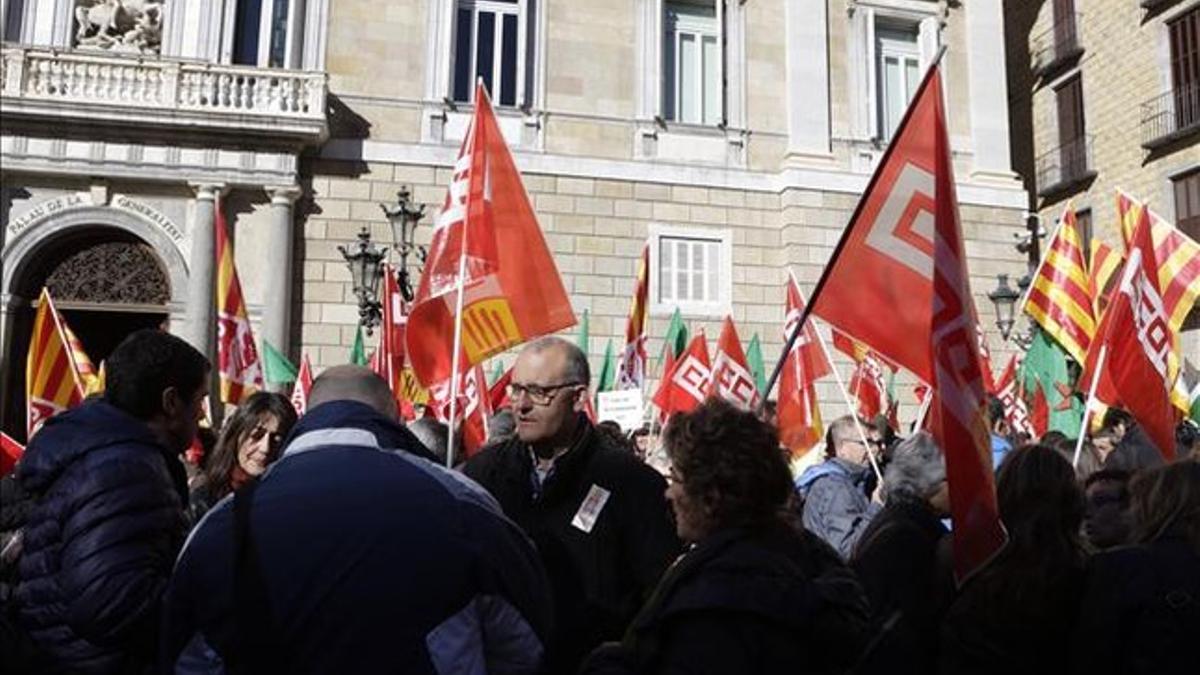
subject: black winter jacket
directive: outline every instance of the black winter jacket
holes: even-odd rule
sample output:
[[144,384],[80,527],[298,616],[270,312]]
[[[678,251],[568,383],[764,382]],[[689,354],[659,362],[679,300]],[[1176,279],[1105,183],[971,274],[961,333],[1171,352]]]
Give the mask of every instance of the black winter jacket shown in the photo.
[[1075,638],[1074,672],[1083,675],[1179,675],[1196,672],[1198,662],[1194,647],[1200,623],[1200,556],[1183,537],[1169,535],[1147,545],[1118,549],[1095,556],[1089,566],[1088,581]]
[[[485,450],[464,465],[464,472],[485,487],[498,500],[506,515],[517,523],[536,544],[550,580],[555,603],[555,628],[547,649],[547,673],[573,673],[583,657],[602,641],[618,639],[662,574],[682,548],[674,532],[664,494],[666,486],[663,477],[627,451],[613,447],[584,420],[581,434],[571,450],[557,459],[553,470],[536,495],[531,450],[517,438]],[[593,486],[609,493],[589,533],[572,523]]]
[[593,653],[582,671],[588,675],[663,674],[713,675],[786,673],[808,675],[846,672],[862,651],[868,619],[867,602],[854,576],[827,545],[811,533],[781,523],[759,532],[734,529],[715,533],[695,545],[672,566],[619,645],[605,645]]
[[161,599],[184,535],[183,505],[187,498],[185,468],[156,439],[145,424],[105,402],[93,401],[51,418],[32,440],[22,459],[18,475],[25,489],[38,497],[26,523],[16,596],[21,623],[37,644],[47,661],[39,673],[137,673],[154,662]]
[[871,606],[874,646],[858,672],[863,673],[916,674],[925,675],[936,671],[940,622],[955,593],[947,530],[937,515],[925,502],[895,494],[863,533],[850,562],[865,590]]

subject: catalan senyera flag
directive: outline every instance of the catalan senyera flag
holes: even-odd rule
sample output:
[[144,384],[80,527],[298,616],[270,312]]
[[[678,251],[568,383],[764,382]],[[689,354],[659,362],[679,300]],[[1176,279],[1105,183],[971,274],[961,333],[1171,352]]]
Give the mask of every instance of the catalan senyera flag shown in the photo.
[[709,384],[708,395],[721,398],[745,410],[753,408],[759,402],[759,395],[735,326],[731,316],[725,316],[712,365],[712,376]]
[[[952,516],[955,571],[960,583],[999,552],[1007,538],[996,505],[984,388],[973,301],[970,291],[946,121],[940,66],[936,62],[925,76],[809,300],[815,314],[933,386],[934,396],[930,409],[933,434],[945,454]],[[888,320],[880,321],[879,308],[887,308]]]
[[302,357],[300,368],[294,385],[291,397],[291,402],[298,415],[305,414],[314,377],[310,360],[306,352]]
[[1102,317],[1111,295],[1112,287],[1124,258],[1110,246],[1097,238],[1091,240],[1088,271],[1089,275],[1089,291],[1093,301],[1093,312],[1098,321]]
[[1084,359],[1096,331],[1096,324],[1091,293],[1091,280],[1087,272],[1083,243],[1072,204],[1068,203],[1057,231],[1048,246],[1048,250],[1035,275],[1024,310],[1079,363]]
[[79,376],[85,387],[85,397],[94,393],[103,392],[103,382],[101,375],[93,364],[82,343],[69,326],[64,318],[60,316],[60,321],[66,335],[72,358]]
[[617,390],[634,389],[641,389],[644,383],[647,367],[646,337],[645,333],[648,292],[649,245],[647,241],[639,260],[634,295],[626,327],[625,346],[618,365],[616,386]]
[[[490,356],[528,340],[569,327],[576,321],[558,272],[491,107],[486,91],[481,82],[476,88],[475,111],[456,162],[443,209],[437,217],[425,268],[406,330],[407,357],[419,381],[428,388],[450,379],[454,358],[458,358],[460,374]],[[462,349],[459,355],[452,354],[457,292],[460,282],[463,290]]]
[[659,408],[661,415],[665,418],[676,412],[689,412],[702,403],[707,394],[712,375],[706,339],[704,334],[701,330],[693,338],[686,349],[674,362],[670,371],[666,373],[653,397],[654,404]]
[[61,316],[55,308],[48,289],[43,288],[39,300],[27,357],[26,376],[27,437],[31,437],[48,418],[81,402],[86,394],[86,385],[78,372],[65,326]]
[[[819,338],[812,322],[807,322],[790,351],[786,356],[780,376],[777,410],[777,421],[780,443],[791,450],[794,456],[806,453],[819,443],[824,433],[823,425],[815,389],[815,381],[831,372],[832,368],[818,342]],[[789,275],[786,293],[786,308],[784,340],[794,332],[804,306],[803,296],[794,275]]]
[[237,405],[250,395],[264,386],[262,367],[255,342],[234,260],[233,249],[229,241],[226,221],[221,203],[217,201],[214,227],[216,231],[217,295],[217,345],[220,386],[220,400],[224,403]]

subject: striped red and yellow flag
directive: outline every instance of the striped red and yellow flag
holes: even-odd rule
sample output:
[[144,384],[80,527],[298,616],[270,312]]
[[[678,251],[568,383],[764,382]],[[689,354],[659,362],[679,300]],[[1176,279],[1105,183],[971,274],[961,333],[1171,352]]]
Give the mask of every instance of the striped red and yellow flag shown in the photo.
[[85,396],[103,392],[103,383],[101,376],[88,355],[82,343],[60,314],[60,322],[62,326],[70,349],[71,357],[85,389]]
[[1089,274],[1090,292],[1093,303],[1093,315],[1098,319],[1102,316],[1111,292],[1111,286],[1116,278],[1116,273],[1123,263],[1123,256],[1117,253],[1114,249],[1098,239],[1093,238],[1091,242],[1088,270]]
[[1079,363],[1083,362],[1096,330],[1096,323],[1081,237],[1072,204],[1068,204],[1057,232],[1049,244],[1047,253],[1037,271],[1024,310]]
[[262,369],[234,260],[234,253],[229,241],[223,211],[219,202],[216,207],[215,230],[217,273],[217,329],[218,367],[220,379],[220,401],[236,405],[264,386]]
[[[1159,265],[1159,283],[1162,290],[1164,309],[1168,316],[1168,324],[1177,336],[1188,314],[1195,306],[1200,294],[1200,244],[1160,217],[1151,210],[1152,235],[1156,259]],[[1122,191],[1117,190],[1117,201],[1122,233],[1127,249],[1135,226],[1144,205]]]
[[639,389],[643,387],[647,365],[645,325],[648,295],[649,242],[647,242],[639,259],[635,290],[626,327],[626,342],[617,371],[617,390]]
[[63,321],[53,304],[49,291],[43,288],[37,307],[26,365],[27,434],[30,438],[48,418],[81,402],[85,395],[85,386],[77,370]]

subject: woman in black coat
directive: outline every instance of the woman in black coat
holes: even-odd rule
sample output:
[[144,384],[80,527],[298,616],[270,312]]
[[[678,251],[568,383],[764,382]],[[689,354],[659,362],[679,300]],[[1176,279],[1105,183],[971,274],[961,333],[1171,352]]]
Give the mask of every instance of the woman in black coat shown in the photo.
[[742,673],[841,673],[855,662],[864,642],[867,613],[866,600],[852,574],[825,543],[790,523],[785,515],[793,485],[773,427],[723,401],[709,400],[691,413],[674,416],[663,437],[673,465],[667,494],[675,515],[678,535],[692,545],[666,573],[620,643],[605,645],[594,652],[584,667],[584,673]]
[[911,673],[924,675],[936,671],[940,622],[953,597],[954,591],[948,532],[941,520],[950,514],[945,462],[941,449],[929,434],[921,432],[900,443],[895,449],[885,475],[886,506],[864,532],[849,562],[865,588],[872,612],[872,646],[857,673],[881,672],[896,675]]

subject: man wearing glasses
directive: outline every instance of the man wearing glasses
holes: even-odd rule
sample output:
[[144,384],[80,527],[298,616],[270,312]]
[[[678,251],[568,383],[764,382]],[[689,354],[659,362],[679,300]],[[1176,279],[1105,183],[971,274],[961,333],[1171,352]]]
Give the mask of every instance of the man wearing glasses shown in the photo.
[[536,544],[550,579],[555,605],[555,628],[548,645],[546,672],[575,672],[582,658],[602,641],[617,640],[661,575],[681,549],[668,513],[664,478],[626,450],[615,447],[596,431],[583,412],[589,392],[590,372],[586,356],[575,344],[557,337],[544,337],[526,346],[516,361],[508,391],[516,424],[516,436],[487,449],[466,463],[463,472],[484,486]]
[[876,484],[869,463],[868,453],[880,454],[884,442],[877,429],[866,422],[860,422],[869,444],[864,444],[852,416],[843,416],[830,424],[826,437],[826,460],[805,471],[797,482],[797,489],[803,502],[803,525],[831,545],[844,560],[848,559],[861,535],[882,507],[880,486]]

